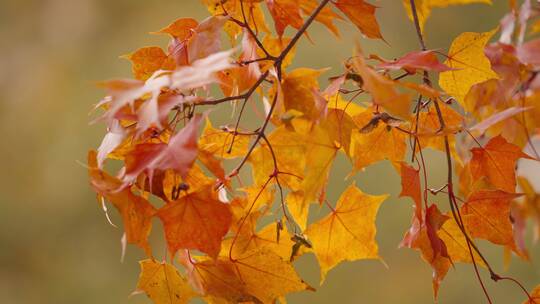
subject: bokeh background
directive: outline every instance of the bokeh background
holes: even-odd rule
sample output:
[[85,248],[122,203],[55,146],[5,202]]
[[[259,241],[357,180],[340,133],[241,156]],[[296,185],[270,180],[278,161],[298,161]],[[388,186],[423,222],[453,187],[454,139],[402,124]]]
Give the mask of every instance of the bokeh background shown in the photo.
[[[143,257],[136,247],[128,247],[126,260],[120,264],[120,239],[122,231],[108,224],[89,187],[84,163],[87,150],[98,146],[105,131],[104,125],[89,125],[91,108],[104,94],[94,86],[97,81],[109,78],[130,76],[130,63],[118,57],[146,45],[166,45],[166,38],[147,34],[180,17],[206,18],[207,12],[198,0],[0,0],[0,173],[0,303],[149,303],[145,296],[128,297],[136,284],[139,270],[137,260]],[[393,196],[381,206],[377,222],[381,256],[389,267],[375,261],[346,262],[331,271],[324,285],[315,292],[289,296],[290,303],[432,303],[431,269],[414,250],[398,249],[398,244],[410,223],[411,203],[408,199],[398,199],[400,180],[388,163],[382,162],[359,174],[354,178],[364,191],[372,194],[389,193]],[[366,53],[376,53],[389,59],[418,48],[413,25],[406,17],[400,0],[377,1],[379,20],[387,43],[364,40],[352,26],[341,24],[342,38],[338,41],[320,25],[313,26],[309,33],[314,43],[303,40],[298,48],[295,66],[340,68],[341,60],[351,54],[355,40],[359,40]],[[435,10],[427,24],[426,37],[429,47],[445,50],[456,35],[465,31],[486,31],[494,28],[507,9],[507,1],[496,0],[494,5],[474,5]],[[484,298],[470,265],[456,265],[442,285],[438,303],[484,303]],[[508,271],[503,271],[501,250],[481,244],[498,270],[519,278],[529,288],[540,282],[539,251],[533,248],[531,264],[514,259]],[[517,287],[508,283],[491,283],[483,270],[484,279],[496,303],[519,303],[525,297]],[[319,273],[315,258],[309,254],[297,262],[301,272],[313,286],[318,286]],[[432,185],[444,184],[445,167],[437,165],[443,155],[430,152]],[[329,186],[329,200],[334,201],[348,183],[334,177]],[[343,159],[335,167],[336,176],[345,176],[350,167]],[[524,166],[532,175],[540,170],[533,165]]]

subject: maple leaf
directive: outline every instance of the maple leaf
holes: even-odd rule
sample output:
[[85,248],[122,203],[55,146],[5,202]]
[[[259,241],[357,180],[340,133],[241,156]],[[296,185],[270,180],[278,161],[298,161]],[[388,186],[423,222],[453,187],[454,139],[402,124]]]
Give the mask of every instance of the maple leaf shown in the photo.
[[[353,130],[352,137],[351,151],[354,162],[354,171],[359,171],[371,164],[387,159],[393,162],[399,162],[404,159],[406,151],[406,134],[385,123],[378,123],[370,132],[363,133],[358,130]],[[371,121],[373,114],[367,110],[353,118],[357,126],[364,127]]]
[[[99,84],[105,88],[110,97],[103,100],[97,107],[108,105],[108,110],[101,119],[111,121],[119,112],[123,108],[127,105],[132,105],[138,99],[145,97],[146,107],[141,107],[142,120],[146,121],[145,126],[149,126],[153,123],[160,127],[160,117],[164,117],[159,112],[158,99],[162,89],[167,87],[181,91],[190,91],[213,83],[217,81],[216,73],[232,67],[230,56],[233,50],[218,52],[196,61],[190,65],[181,67],[172,72],[157,71],[145,81],[135,80],[112,80]],[[164,109],[170,109],[175,105],[173,104]],[[145,131],[143,128],[139,133]]]
[[122,56],[122,58],[126,58],[132,62],[132,70],[135,78],[141,80],[146,80],[152,76],[156,71],[161,70],[173,70],[175,67],[175,63],[173,59],[168,56],[160,47],[153,46],[141,48],[130,54]]
[[412,73],[416,73],[416,70],[419,69],[429,71],[443,72],[451,70],[451,68],[439,62],[433,50],[429,50],[425,51],[416,51],[408,53],[402,57],[392,62],[383,62],[378,66],[385,69],[396,70],[403,69],[408,72]]
[[290,209],[300,227],[305,228],[309,204],[316,202],[324,202],[325,190],[330,170],[340,148],[336,143],[340,141],[339,132],[336,132],[336,120],[327,119],[318,124],[313,125],[305,120],[294,120],[298,123],[298,132],[301,132],[305,137],[304,145],[306,149],[305,156],[305,168],[299,191],[291,195]]
[[519,195],[498,190],[480,190],[471,194],[465,203],[461,208],[461,213],[464,217],[464,224],[467,230],[472,237],[485,239],[493,243],[507,246],[515,250],[515,245],[513,235],[512,224],[510,220],[510,202],[521,195]]
[[217,81],[218,80],[216,73],[227,69],[233,67],[231,63],[230,57],[233,51],[233,50],[214,53],[202,59],[197,60],[188,66],[182,67],[174,71],[171,76],[171,88],[183,91],[188,91],[208,85]]
[[[469,249],[467,242],[467,240],[459,226],[454,219],[450,217],[440,228],[437,233],[438,237],[444,242],[448,255],[452,262],[473,263],[473,259],[471,256],[471,251],[472,251],[475,263],[479,265],[484,267],[486,266],[484,262],[478,254],[473,248]],[[464,219],[470,216],[462,216]]]
[[204,188],[206,189],[209,185],[213,185],[215,183],[215,179],[209,178],[197,164],[194,164],[184,177],[173,170],[166,170],[162,179],[162,191],[166,201],[174,201],[186,194],[197,192]]
[[538,65],[540,64],[540,57],[538,54],[540,50],[540,39],[534,39],[536,40],[529,41],[518,47],[516,51],[517,52],[517,56],[520,61],[525,64]]
[[157,34],[167,34],[174,38],[175,38],[181,41],[188,39],[194,32],[199,24],[198,21],[192,18],[179,18],[165,27],[154,33]]
[[520,148],[506,141],[503,137],[499,135],[493,138],[487,143],[485,147],[476,147],[470,150],[473,155],[470,164],[470,171],[473,179],[477,180],[484,177],[494,186],[498,189],[511,193],[515,192],[516,183],[515,170],[516,163],[519,158],[524,158],[533,159],[529,156],[522,152]]
[[273,303],[278,298],[290,293],[306,290],[315,290],[302,281],[290,263],[284,260],[277,254],[265,248],[254,252],[250,252],[244,256],[234,260],[227,258],[220,258],[216,261],[207,260],[195,263],[194,268],[193,276],[195,280],[201,283],[205,294],[221,298],[234,303],[250,301],[257,303]]
[[481,33],[466,32],[459,35],[452,43],[448,55],[448,59],[443,63],[453,69],[439,74],[439,84],[443,90],[453,97],[463,106],[465,96],[473,85],[493,78],[498,78],[498,75],[492,71],[489,60],[484,53],[484,47],[497,30],[496,29],[489,32]]
[[284,105],[286,110],[296,110],[303,113],[310,119],[314,120],[320,117],[320,112],[315,105],[315,96],[314,92],[320,88],[317,79],[325,70],[317,70],[305,68],[300,68],[292,71],[284,76],[282,85]]
[[363,83],[362,88],[372,95],[374,103],[383,107],[391,113],[400,117],[407,117],[409,113],[411,100],[409,94],[397,92],[394,81],[378,73],[366,64],[361,51],[360,50],[353,60],[354,69],[360,76]]
[[169,85],[169,81],[168,77],[165,77],[161,71],[156,71],[150,78],[145,81],[124,79],[112,80],[100,83],[99,86],[104,87],[108,95],[108,96],[99,103],[95,108],[107,105],[108,109],[101,119],[112,121],[119,113],[121,109],[127,105],[133,105],[136,100],[145,96],[150,96],[149,102],[157,102],[161,89]]
[[187,44],[187,49],[188,59],[190,63],[200,59],[206,58],[221,51],[221,41],[220,37],[223,26],[227,20],[227,18],[220,16],[211,16],[200,22],[194,31],[193,35],[189,40]]
[[231,213],[229,205],[221,202],[218,198],[216,193],[210,185],[195,192],[182,197],[159,209],[157,215],[163,223],[165,234],[170,252],[173,254],[180,249],[195,249],[204,252],[213,257],[217,257],[220,250],[222,239],[228,231],[231,224]]
[[[284,261],[291,260],[292,249],[295,243],[293,242],[287,229],[279,232],[279,239],[278,236],[278,229],[276,223],[271,223],[262,228],[258,231],[255,231],[255,227],[250,223],[251,227],[248,229],[242,229],[237,236],[228,238],[223,241],[222,251],[219,255],[225,255],[231,252],[233,257],[242,257],[258,251],[264,248],[266,250],[271,251],[281,257]],[[231,246],[233,247],[231,251]]]
[[491,116],[487,118],[470,128],[471,131],[477,131],[482,134],[488,129],[494,125],[505,120],[510,118],[518,114],[528,110],[533,107],[510,107],[500,112],[496,113]]
[[[415,118],[411,117],[413,124],[411,131],[416,130],[418,142],[421,148],[433,148],[441,151],[445,151],[444,136],[448,136],[449,142],[454,143],[455,141],[455,134],[463,128],[464,120],[463,116],[449,106],[444,104],[439,104],[440,114],[443,119],[445,124],[443,129],[440,121],[439,114],[435,108],[431,107],[426,111],[419,114],[418,122]],[[455,149],[450,152],[454,155]],[[450,147],[454,147],[453,143]]]
[[[325,25],[332,33],[338,37],[340,36],[338,28],[334,24],[333,22],[335,19],[342,20],[344,19],[332,11],[329,7],[324,7],[318,15],[317,15],[315,20]],[[309,16],[317,8],[318,4],[316,0],[305,0],[298,2],[300,8],[303,13]]]
[[92,187],[97,193],[108,201],[112,203],[122,216],[127,242],[131,244],[135,244],[145,250],[148,256],[151,250],[147,240],[151,230],[151,220],[155,213],[155,208],[145,199],[132,193],[130,189],[123,186],[120,180],[107,174],[99,169],[97,165],[97,156],[95,151],[88,152],[88,171],[90,178],[90,183]]
[[[217,16],[228,15],[234,18],[234,19],[244,21],[244,15],[247,23],[252,29],[257,29],[262,32],[268,33],[270,31],[265,21],[265,16],[260,3],[264,0],[242,0],[244,1],[236,0],[229,0],[225,1],[221,0],[202,0],[203,4],[205,4],[208,10],[212,15]],[[228,20],[223,27],[224,31],[228,34],[233,42],[242,31],[242,27],[231,20]]]
[[407,196],[413,199],[415,206],[415,214],[418,220],[422,221],[422,196],[421,191],[419,171],[410,166],[408,166],[405,162],[401,162],[400,166],[401,180],[401,185],[402,189],[399,195],[399,197]]
[[440,285],[452,264],[452,262],[448,254],[448,250],[445,243],[441,237],[439,231],[449,217],[441,213],[436,205],[432,204],[426,211],[424,220],[422,221],[415,216],[413,219],[413,224],[406,234],[400,246],[416,249],[420,251],[423,259],[433,267],[433,280],[432,278],[433,290],[435,299],[437,298]]
[[199,139],[198,144],[199,149],[220,158],[236,158],[245,155],[248,149],[250,140],[249,136],[241,135],[236,136],[233,143],[233,133],[222,130],[215,129],[212,125],[209,119],[206,119],[206,125]]
[[381,204],[387,197],[387,195],[373,196],[365,194],[354,185],[350,185],[342,194],[334,210],[324,218],[310,225],[305,232],[312,244],[321,269],[321,282],[323,282],[329,270],[341,262],[347,260],[351,261],[362,259],[379,259],[378,248],[375,238],[376,229],[375,224],[375,218],[378,210]]
[[376,19],[375,14],[377,7],[368,3],[363,0],[338,0],[332,3],[349,18],[358,28],[363,34],[369,38],[378,39],[383,39],[380,30],[379,25]]
[[168,144],[140,144],[136,146],[134,150],[130,152],[126,161],[126,169],[123,177],[124,183],[129,183],[136,179],[138,175],[146,171],[151,178],[154,169],[162,170],[173,169],[182,175],[185,176],[193,164],[197,156],[197,135],[198,129],[203,119],[203,115],[195,115],[184,128],[171,138]]
[[142,292],[146,293],[153,302],[157,304],[179,304],[188,303],[192,297],[196,295],[184,277],[182,277],[178,271],[173,265],[163,262],[158,262],[152,259],[147,259],[139,262],[141,268],[141,272],[139,278],[136,289],[132,294],[136,294]]
[[[266,35],[263,39],[262,42],[266,49],[269,54],[275,57],[279,56],[280,54],[291,41],[291,38],[287,37],[274,37],[270,35]],[[282,62],[282,67],[285,68],[289,66],[292,63],[296,53],[296,44],[291,50],[285,57]],[[269,68],[273,66],[271,62],[261,62],[261,70],[264,71],[268,70]],[[264,57],[265,53],[261,50],[257,50],[259,57]]]
[[[298,133],[290,131],[284,125],[276,129],[266,137],[271,145],[273,150],[276,155],[277,166],[280,171],[291,173],[296,175],[303,176],[305,165],[305,155],[306,151],[305,144],[305,137]],[[267,181],[270,175],[274,173],[275,168],[273,162],[272,154],[267,143],[263,141],[253,152],[250,156],[249,160],[253,168],[253,177],[256,185],[261,186]],[[300,186],[302,180],[295,176],[283,174],[279,176],[280,181],[289,188],[297,190]]]
[[108,133],[104,137],[98,149],[97,156],[97,163],[99,168],[101,168],[104,161],[110,153],[114,151],[117,147],[121,145],[124,140],[126,136],[126,132],[121,126],[119,120],[113,120],[110,128]]
[[298,1],[290,0],[265,0],[269,11],[273,18],[277,34],[281,37],[285,31],[286,27],[290,26],[297,29],[301,28],[303,24],[303,19],[300,13],[301,12],[300,7]]
[[[226,96],[232,96],[251,88],[261,76],[261,70],[258,64],[246,64],[234,67],[220,73],[219,77],[221,81],[219,85]],[[255,39],[247,30],[244,33],[242,41],[242,53],[239,59],[240,62],[252,62],[260,58],[257,52],[258,48]]]

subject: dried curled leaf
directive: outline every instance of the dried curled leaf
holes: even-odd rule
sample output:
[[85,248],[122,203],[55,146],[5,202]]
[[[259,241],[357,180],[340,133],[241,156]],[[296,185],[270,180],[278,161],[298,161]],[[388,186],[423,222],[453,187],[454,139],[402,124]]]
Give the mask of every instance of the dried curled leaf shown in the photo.
[[97,166],[96,151],[90,151],[88,154],[88,171],[92,188],[101,196],[113,204],[120,213],[123,219],[127,242],[131,244],[135,244],[145,250],[149,256],[151,251],[148,241],[148,235],[150,234],[152,222],[151,221],[156,211],[154,207],[143,197],[135,195],[128,186],[126,188],[120,180],[100,170]]

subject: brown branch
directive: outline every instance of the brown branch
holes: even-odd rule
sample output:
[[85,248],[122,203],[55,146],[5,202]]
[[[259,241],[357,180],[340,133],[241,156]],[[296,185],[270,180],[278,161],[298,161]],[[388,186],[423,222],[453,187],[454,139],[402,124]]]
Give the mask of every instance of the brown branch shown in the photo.
[[[274,61],[274,67],[276,68],[278,77],[277,81],[281,81],[282,67],[282,63],[284,59],[315,19],[316,17],[328,3],[331,0],[323,0],[314,11],[280,54]],[[270,108],[262,125],[258,130],[257,135],[254,141],[251,145],[247,153],[237,166],[227,177],[230,178],[238,175],[240,171],[262,139],[267,140],[265,133],[278,101],[278,94],[276,93],[274,97]],[[239,231],[235,236],[231,244],[229,252],[229,259],[234,262],[232,251],[239,234],[240,230],[251,212],[255,202],[261,194],[264,189],[272,179],[276,178],[278,185],[281,189],[277,176],[279,174],[279,170],[277,170],[277,160],[274,158],[276,168],[272,174],[265,183],[262,190],[258,194],[245,215],[240,224],[238,229]],[[244,99],[243,108],[251,95],[264,80],[268,75],[270,71],[266,71],[259,79],[255,85],[250,90],[247,94],[243,95]],[[237,122],[234,134],[237,134],[237,128],[243,112],[242,109]],[[232,100],[240,99],[242,98],[237,98]]]
[[[277,81],[281,81],[282,70],[281,66],[284,59],[308,28],[313,22],[317,16],[322,10],[331,0],[323,0],[305,22],[274,62],[274,66],[277,70],[278,77]],[[276,93],[263,125],[259,128],[259,134],[253,143],[245,156],[241,161],[239,165],[229,174],[229,178],[230,177],[237,175],[246,162],[253,151],[258,144],[264,134],[277,103],[278,94]],[[268,71],[263,75],[267,75],[260,78],[259,84],[265,79],[269,72]],[[255,91],[256,88],[251,90],[251,91]]]

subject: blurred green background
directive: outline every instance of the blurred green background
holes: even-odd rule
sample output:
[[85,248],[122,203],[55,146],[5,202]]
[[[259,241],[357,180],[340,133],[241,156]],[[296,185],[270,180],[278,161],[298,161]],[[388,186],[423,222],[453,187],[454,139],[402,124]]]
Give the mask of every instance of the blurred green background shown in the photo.
[[[109,225],[89,188],[84,164],[87,150],[98,146],[105,131],[104,125],[89,125],[91,109],[104,93],[95,87],[95,82],[109,78],[130,76],[130,63],[117,57],[146,45],[167,45],[164,37],[147,35],[179,17],[206,18],[206,9],[197,0],[68,0],[0,0],[0,132],[3,137],[0,153],[2,168],[0,176],[0,303],[149,303],[145,296],[128,297],[136,284],[139,269],[137,262],[143,255],[134,247],[128,247],[126,260],[120,264],[120,239],[122,231]],[[415,251],[396,248],[410,223],[411,201],[398,198],[400,181],[390,165],[385,162],[374,166],[356,176],[357,186],[372,194],[391,193],[392,197],[382,205],[377,222],[381,256],[388,265],[388,269],[379,262],[365,261],[343,263],[330,272],[324,285],[315,292],[289,296],[290,303],[432,303],[431,270]],[[314,44],[303,39],[297,52],[295,66],[340,68],[341,60],[351,54],[354,41],[359,39],[366,53],[376,53],[389,59],[418,48],[413,25],[406,17],[400,0],[377,1],[379,20],[387,43],[364,40],[352,26],[341,24],[342,38],[337,41],[323,26],[315,25],[310,31]],[[495,0],[495,5],[473,5],[435,10],[427,23],[426,38],[430,48],[446,49],[457,34],[464,31],[486,31],[494,28],[507,9],[507,1]],[[439,303],[481,303],[485,301],[470,265],[456,265],[442,285]],[[538,250],[532,250],[532,264],[514,260],[506,273],[519,278],[529,288],[540,282],[540,270],[537,264]],[[525,297],[517,287],[505,282],[493,284],[483,272],[488,287],[496,303],[520,303]],[[315,258],[309,254],[296,263],[312,285],[318,286],[318,270]],[[430,153],[432,185],[443,184],[446,167],[436,165],[443,155]],[[333,202],[349,182],[336,177],[330,182],[329,199]],[[502,250],[487,248],[487,255],[502,273]],[[334,167],[339,176],[345,176],[350,167],[343,159]]]

